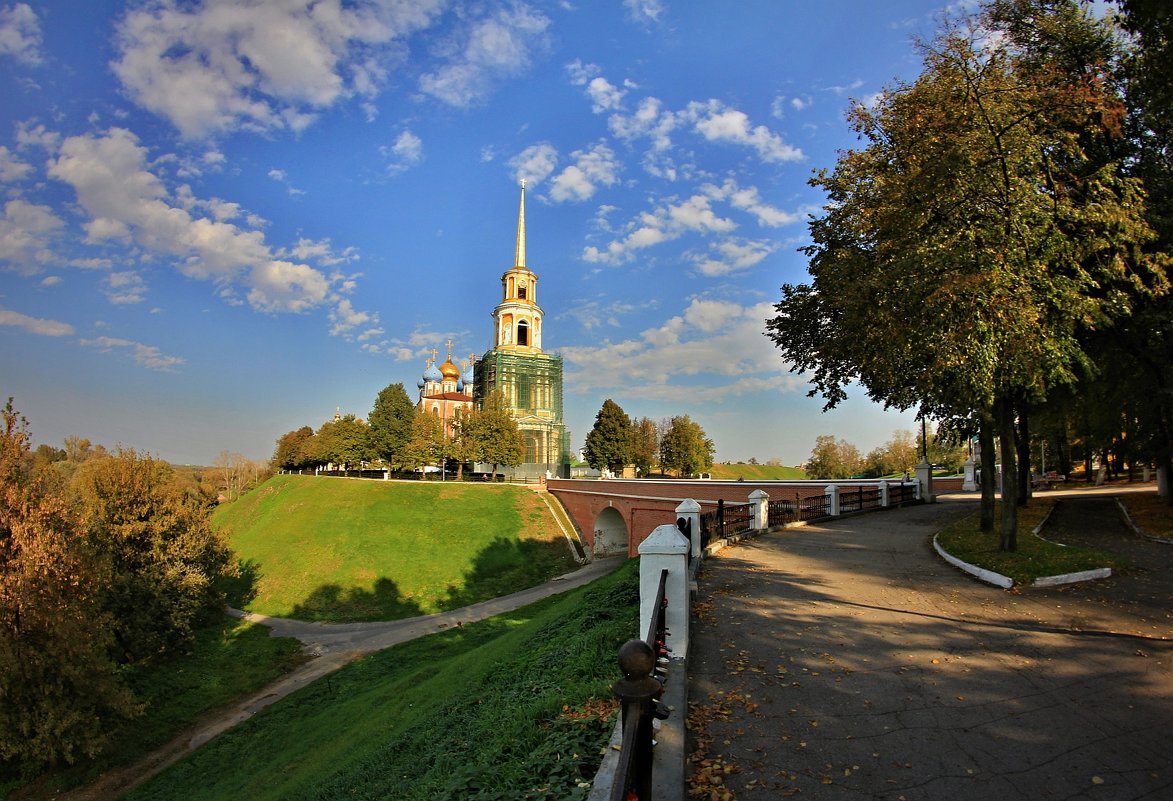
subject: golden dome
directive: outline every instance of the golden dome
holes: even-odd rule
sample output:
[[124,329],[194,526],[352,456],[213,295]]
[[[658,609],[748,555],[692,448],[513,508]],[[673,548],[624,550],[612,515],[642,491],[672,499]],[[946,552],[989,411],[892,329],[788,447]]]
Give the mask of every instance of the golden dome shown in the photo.
[[440,367],[440,372],[445,379],[451,379],[455,380],[460,378],[460,369],[448,358]]

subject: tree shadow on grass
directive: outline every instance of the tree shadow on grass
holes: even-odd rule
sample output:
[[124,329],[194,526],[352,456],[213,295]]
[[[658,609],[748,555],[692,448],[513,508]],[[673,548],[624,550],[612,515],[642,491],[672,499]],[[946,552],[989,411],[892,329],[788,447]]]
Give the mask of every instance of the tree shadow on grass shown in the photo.
[[564,567],[563,560],[567,553],[565,542],[558,541],[518,540],[499,537],[487,545],[476,555],[471,569],[465,573],[460,586],[448,585],[446,597],[436,599],[438,608],[447,611],[505,595],[535,586],[549,579]]
[[332,622],[374,621],[402,619],[423,615],[424,611],[417,602],[402,595],[395,582],[387,578],[380,578],[375,583],[373,589],[369,591],[362,588],[344,588],[337,584],[328,584],[318,587],[302,602],[294,606],[290,617],[301,620]]
[[253,559],[237,559],[235,575],[222,575],[216,579],[216,588],[224,594],[226,604],[230,607],[241,609],[245,608],[257,597],[259,581],[261,577],[260,563]]

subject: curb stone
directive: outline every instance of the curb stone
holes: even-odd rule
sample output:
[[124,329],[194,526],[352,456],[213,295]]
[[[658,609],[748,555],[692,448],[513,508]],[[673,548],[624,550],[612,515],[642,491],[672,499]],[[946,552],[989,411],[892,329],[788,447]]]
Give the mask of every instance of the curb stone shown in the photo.
[[[933,548],[945,561],[985,582],[1007,589],[1013,588],[1017,583],[1011,578],[966,562],[948,553],[938,541],[939,533],[933,536]],[[1107,567],[1091,570],[1036,578],[1029,586],[1055,586],[1105,578],[1112,576],[1112,569]]]

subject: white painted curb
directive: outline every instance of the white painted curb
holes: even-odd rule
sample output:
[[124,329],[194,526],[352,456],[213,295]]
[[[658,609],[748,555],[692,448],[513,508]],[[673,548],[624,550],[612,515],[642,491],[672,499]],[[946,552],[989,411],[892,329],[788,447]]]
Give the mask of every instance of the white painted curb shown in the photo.
[[1011,588],[1014,583],[1009,577],[972,565],[957,558],[947,552],[938,542],[939,535],[934,535],[933,540],[934,549],[945,561],[985,582],[1007,589]]
[[[945,561],[985,582],[1007,589],[1012,588],[1015,582],[1010,578],[965,562],[950,554],[938,543],[938,535],[934,535],[933,540],[934,549]],[[1031,586],[1055,586],[1110,577],[1112,573],[1112,568],[1101,568],[1081,572],[1036,578]]]

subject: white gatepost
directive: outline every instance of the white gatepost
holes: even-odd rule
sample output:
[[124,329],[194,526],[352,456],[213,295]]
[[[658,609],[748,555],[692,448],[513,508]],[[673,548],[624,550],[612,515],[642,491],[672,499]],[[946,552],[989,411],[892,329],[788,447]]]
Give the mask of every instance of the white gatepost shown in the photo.
[[690,551],[692,558],[699,558],[701,553],[701,527],[700,523],[701,507],[699,503],[693,499],[689,498],[681,502],[676,508],[675,512],[678,518],[682,518],[688,521],[688,529],[690,533],[691,547]]
[[933,503],[935,500],[932,490],[932,465],[926,462],[923,462],[915,466],[916,479],[919,486],[919,498],[927,503]]
[[688,636],[690,601],[688,574],[688,557],[690,543],[673,524],[666,524],[657,527],[638,547],[640,559],[640,612],[638,638],[644,637],[653,612],[653,607],[662,570],[667,569],[665,623],[669,633],[665,639],[675,658],[684,658],[688,652]]
[[761,489],[757,489],[750,493],[749,497],[749,501],[751,505],[752,518],[751,527],[755,530],[766,530],[768,527],[768,507],[769,495]]
[[878,485],[880,493],[880,504],[882,508],[886,508],[890,506],[890,500],[889,485],[887,481],[880,481]]
[[825,487],[824,494],[830,497],[829,506],[829,514],[832,516],[840,516],[840,494],[838,485],[830,484]]
[[979,490],[976,479],[976,464],[973,458],[969,457],[964,464],[964,480],[962,486],[962,491],[970,492]]

